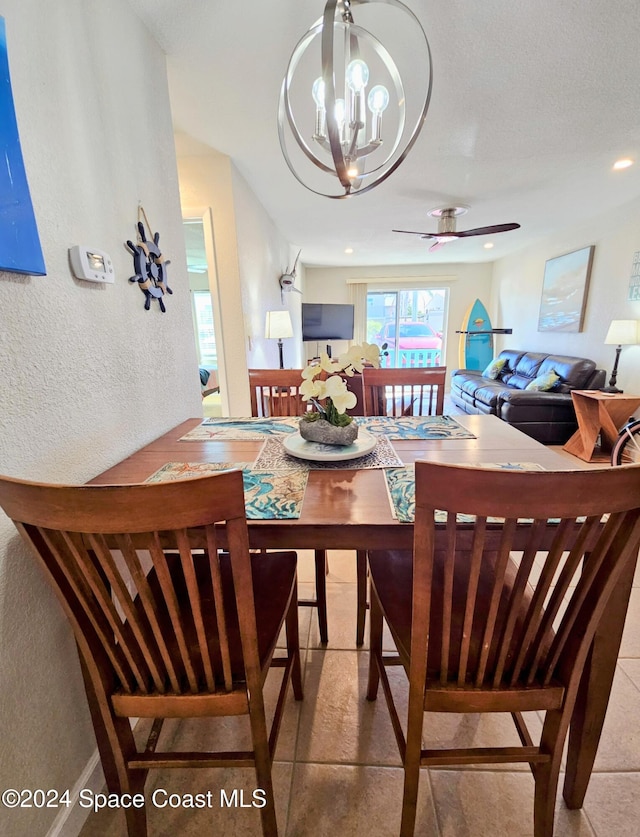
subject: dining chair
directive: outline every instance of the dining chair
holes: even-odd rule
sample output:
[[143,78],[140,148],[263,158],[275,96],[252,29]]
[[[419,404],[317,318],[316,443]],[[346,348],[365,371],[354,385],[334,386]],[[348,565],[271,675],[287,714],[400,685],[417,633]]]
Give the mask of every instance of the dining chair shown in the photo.
[[303,401],[299,393],[299,389],[303,382],[302,369],[249,369],[249,375],[252,416],[261,417],[277,417],[303,415],[308,409],[307,402]]
[[[402,368],[376,368],[366,366],[362,372],[365,409],[365,416],[385,416],[442,415],[444,406],[444,390],[446,374],[446,367]],[[366,551],[358,551],[357,556],[356,574],[357,590],[357,607],[356,646],[362,646],[364,642],[366,615],[368,607],[367,585],[368,569]]]
[[[633,573],[640,543],[640,468],[635,466],[595,471],[551,472],[493,470],[420,462],[416,463],[416,503],[413,551],[370,551],[369,558],[371,581],[371,650],[367,699],[375,700],[381,679],[404,768],[401,836],[414,834],[420,766],[529,762],[535,781],[534,836],[552,836],[557,784],[565,738],[574,710],[582,712],[578,689],[609,597],[621,578]],[[428,722],[423,725],[425,712],[479,713],[508,711],[513,717],[522,746],[454,749],[422,749],[422,736],[429,737]],[[408,705],[405,736],[389,685],[386,666],[402,664],[408,679]],[[521,713],[531,711],[545,714],[540,740],[535,745]],[[382,652],[382,633],[386,621],[397,650],[393,656]],[[472,515],[472,522],[462,523],[456,513]]]
[[[249,369],[249,375],[252,416],[257,417],[275,416],[279,417],[303,415],[307,410],[307,402],[302,400],[298,390],[303,383],[302,370]],[[320,641],[325,645],[328,641],[327,604],[326,599],[326,576],[328,572],[327,550],[314,550],[316,599],[299,599],[299,605],[317,608]]]
[[363,372],[363,383],[365,399],[365,414],[371,416],[382,416],[442,415],[444,406],[444,390],[446,374],[446,367],[436,367],[408,368],[384,368],[364,367]]
[[[58,597],[74,631],[91,715],[109,793],[142,793],[150,768],[255,767],[257,786],[265,792],[265,805],[260,809],[263,835],[277,836],[271,768],[290,680],[296,700],[302,699],[298,627],[295,552],[250,554],[241,471],[231,471],[183,481],[123,486],[68,486],[41,484],[0,477],[0,504],[35,553]],[[158,752],[158,740],[164,719],[248,715],[253,749],[215,752]],[[285,668],[270,731],[266,723],[263,688],[271,667]],[[126,809],[128,837],[144,837],[147,833],[145,807]],[[138,752],[130,723],[131,718],[154,718],[146,748]],[[276,657],[274,651],[283,622],[286,627],[286,653]],[[195,538],[207,548],[193,552]],[[221,539],[221,524],[225,524],[225,544]]]

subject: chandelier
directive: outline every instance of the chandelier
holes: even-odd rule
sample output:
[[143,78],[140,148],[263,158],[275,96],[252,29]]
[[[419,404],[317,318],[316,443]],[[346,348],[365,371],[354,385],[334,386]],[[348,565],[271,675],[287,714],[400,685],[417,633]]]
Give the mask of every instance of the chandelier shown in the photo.
[[[297,44],[289,61],[280,94],[278,124],[280,144],[288,167],[301,184],[316,194],[338,199],[367,192],[388,178],[401,164],[416,141],[426,117],[432,90],[432,64],[429,43],[418,18],[400,0],[328,0],[322,17],[310,27]],[[374,4],[395,9],[391,22],[389,8],[381,12],[379,23],[389,38],[395,37],[398,57],[412,56],[411,88],[406,91],[399,68],[388,50],[373,33],[354,22],[352,9],[358,6],[372,8]],[[397,10],[404,14],[398,21]]]

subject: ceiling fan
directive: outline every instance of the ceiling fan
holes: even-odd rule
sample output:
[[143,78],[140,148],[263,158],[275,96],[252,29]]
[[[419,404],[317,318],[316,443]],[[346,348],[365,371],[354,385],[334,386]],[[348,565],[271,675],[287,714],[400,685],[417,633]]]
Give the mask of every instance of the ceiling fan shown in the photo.
[[468,207],[459,206],[455,207],[443,207],[430,210],[428,215],[438,219],[438,233],[430,233],[400,230],[391,230],[395,232],[417,235],[424,239],[435,239],[435,243],[429,248],[429,252],[433,252],[441,248],[444,244],[460,238],[483,235],[489,235],[518,229],[521,225],[517,223],[509,223],[476,228],[463,231],[456,231],[456,221],[457,217],[468,212]]
[[299,289],[295,287],[296,273],[296,269],[301,250],[299,250],[292,268],[285,271],[280,277],[279,282],[281,289],[281,295],[283,302],[284,300],[283,294],[286,292],[292,292],[303,293]]

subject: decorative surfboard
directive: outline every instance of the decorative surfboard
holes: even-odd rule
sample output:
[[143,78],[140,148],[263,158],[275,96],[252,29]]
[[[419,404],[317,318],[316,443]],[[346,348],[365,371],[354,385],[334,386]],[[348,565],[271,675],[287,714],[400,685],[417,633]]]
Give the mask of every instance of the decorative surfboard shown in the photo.
[[[494,334],[498,331],[492,328],[489,314],[481,301],[478,299],[470,306],[465,316],[460,330],[459,357],[460,368],[479,370],[484,370],[494,357]],[[507,330],[499,330],[502,334]]]

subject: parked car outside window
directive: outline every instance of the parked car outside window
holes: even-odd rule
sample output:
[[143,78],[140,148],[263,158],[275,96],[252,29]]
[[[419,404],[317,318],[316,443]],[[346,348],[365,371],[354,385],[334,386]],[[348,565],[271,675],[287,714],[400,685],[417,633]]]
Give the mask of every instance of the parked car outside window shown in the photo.
[[426,322],[414,322],[400,322],[399,327],[399,336],[396,341],[396,323],[386,323],[376,337],[376,341],[380,345],[386,342],[390,350],[397,348],[401,350],[428,349],[442,350],[442,334],[436,331]]

